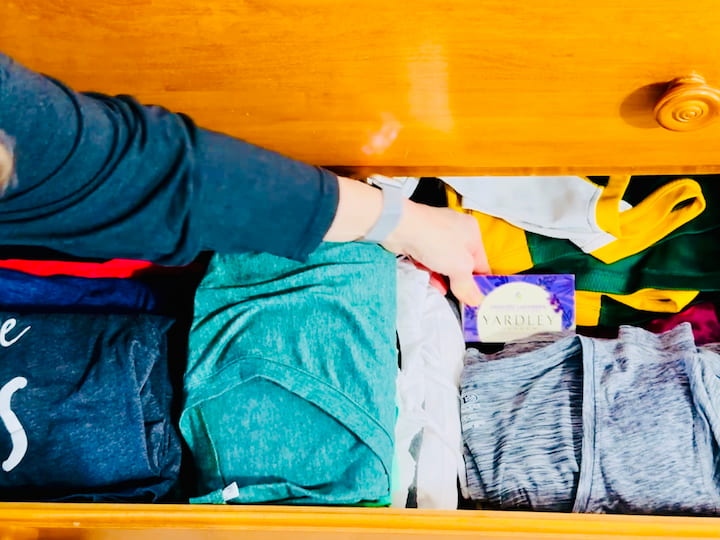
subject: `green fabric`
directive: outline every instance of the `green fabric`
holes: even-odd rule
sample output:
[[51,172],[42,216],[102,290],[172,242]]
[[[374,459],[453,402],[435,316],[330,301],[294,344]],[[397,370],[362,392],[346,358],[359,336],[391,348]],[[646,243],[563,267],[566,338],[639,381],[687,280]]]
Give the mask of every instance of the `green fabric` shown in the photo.
[[[666,317],[669,314],[637,310],[606,296],[602,296],[600,318],[597,326],[616,330],[619,326],[624,325],[643,326],[653,320]],[[697,304],[708,303],[712,303],[716,304],[720,303],[720,294],[716,293],[701,293],[694,300],[690,302],[686,308]]]
[[637,254],[611,264],[606,264],[582,252],[567,241],[552,239],[528,233],[527,237],[535,263],[530,273],[563,273],[576,274],[576,289],[615,294],[628,294],[644,288],[713,291],[720,291],[720,266],[716,263],[720,256],[720,238],[716,230],[703,234],[689,234],[669,239]]
[[[701,185],[708,207],[701,215],[674,231],[665,238],[644,251],[611,264],[606,264],[585,253],[566,240],[554,239],[531,233],[525,233],[534,264],[531,273],[571,273],[576,275],[576,289],[619,294],[628,294],[644,288],[720,291],[720,266],[716,263],[720,257],[720,215],[716,210],[720,202],[720,177],[713,175],[692,177]],[[633,177],[625,197],[631,203],[637,203],[662,184],[675,179],[688,176],[658,176],[654,177]]]
[[395,414],[395,382],[397,367],[395,328],[395,257],[376,245],[359,243],[337,244],[326,243],[312,253],[305,263],[265,254],[216,255],[197,292],[189,346],[190,356],[185,381],[185,403],[179,426],[193,454],[197,469],[199,502],[224,502],[221,491],[234,482],[238,491],[226,502],[302,504],[387,504],[389,500]]
[[[606,264],[581,250],[567,240],[555,239],[528,232],[526,237],[534,265],[532,269],[523,273],[566,273],[575,275],[577,290],[622,294],[629,294],[645,288],[677,290],[697,290],[707,293],[715,293],[720,291],[720,219],[717,209],[720,205],[720,175],[657,175],[633,177],[623,197],[630,204],[636,205],[661,186],[671,181],[684,178],[691,178],[700,184],[707,204],[706,210],[696,218],[680,227],[652,246],[641,252],[611,264]],[[639,324],[663,314],[636,310],[609,298],[603,296],[599,324],[603,326],[617,326],[625,324]],[[589,177],[601,186],[607,184],[607,177]]]
[[[622,325],[628,325],[641,326],[655,319],[669,315],[666,313],[659,313],[647,311],[640,311],[619,302],[607,296],[602,296],[600,315],[598,326],[605,327],[618,327]],[[697,299],[692,301],[689,306],[700,302]]]

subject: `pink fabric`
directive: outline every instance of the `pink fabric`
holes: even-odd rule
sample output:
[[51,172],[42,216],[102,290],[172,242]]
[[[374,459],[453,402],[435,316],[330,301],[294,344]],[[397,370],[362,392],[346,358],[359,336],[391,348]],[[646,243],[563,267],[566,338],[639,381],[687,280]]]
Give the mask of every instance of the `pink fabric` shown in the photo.
[[430,282],[429,280],[430,285],[440,291],[443,295],[447,295],[448,291],[448,287],[445,276],[435,272],[431,272],[430,275]]
[[446,296],[448,292],[448,286],[446,277],[436,272],[432,271],[428,268],[422,264],[410,258],[408,258],[416,267],[429,273],[430,275],[429,280],[429,284],[436,289],[441,292],[442,295]]
[[24,272],[40,276],[64,275],[95,278],[127,278],[135,276],[140,272],[152,268],[153,264],[149,262],[133,260],[115,259],[103,262],[87,262],[15,259],[0,260],[0,267]]
[[656,333],[663,332],[672,328],[683,322],[690,322],[692,327],[693,334],[697,345],[720,342],[720,324],[715,306],[710,303],[702,303],[690,307],[682,312],[677,314],[671,315],[665,318],[653,320],[645,326],[646,329]]
[[5,268],[39,276],[65,275],[92,278],[131,278],[149,274],[160,274],[182,272],[194,268],[195,263],[185,266],[164,266],[145,261],[125,259],[113,259],[101,262],[69,261],[41,260],[11,259],[0,259],[0,268]]

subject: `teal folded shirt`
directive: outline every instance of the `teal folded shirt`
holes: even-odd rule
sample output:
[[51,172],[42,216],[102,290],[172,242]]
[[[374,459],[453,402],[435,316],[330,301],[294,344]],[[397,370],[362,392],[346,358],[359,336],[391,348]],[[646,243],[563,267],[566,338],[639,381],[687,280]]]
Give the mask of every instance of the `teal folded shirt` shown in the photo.
[[198,496],[190,502],[282,503],[287,504],[389,504],[395,404],[397,357],[395,330],[395,257],[376,245],[359,243],[325,243],[313,252],[305,263],[265,254],[215,255],[196,295],[194,319],[189,339],[190,356],[185,381],[185,401],[180,422],[181,431],[193,454],[198,480]]

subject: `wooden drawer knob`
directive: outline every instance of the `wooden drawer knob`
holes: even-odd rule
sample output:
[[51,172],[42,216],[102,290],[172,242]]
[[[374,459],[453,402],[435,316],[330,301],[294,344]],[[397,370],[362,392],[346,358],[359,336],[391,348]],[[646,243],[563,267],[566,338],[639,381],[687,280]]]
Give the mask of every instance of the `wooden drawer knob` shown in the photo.
[[712,122],[720,113],[720,91],[710,87],[702,76],[695,74],[675,79],[670,84],[667,90],[658,102],[654,110],[657,122],[664,128],[674,131],[690,131],[702,128]]

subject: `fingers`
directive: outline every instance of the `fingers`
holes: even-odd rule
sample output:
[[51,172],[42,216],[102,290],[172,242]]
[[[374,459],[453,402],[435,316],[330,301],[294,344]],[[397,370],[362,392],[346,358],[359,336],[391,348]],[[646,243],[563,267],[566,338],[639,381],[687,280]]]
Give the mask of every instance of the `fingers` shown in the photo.
[[[484,274],[490,273],[490,268],[477,223],[475,219],[468,215],[450,211],[442,215],[449,219],[453,226],[448,228],[451,232],[449,237],[441,237],[441,245],[449,251],[442,256],[442,264],[450,281],[450,288],[457,299],[467,305],[476,306],[480,304],[484,296],[479,289],[473,277],[473,273]],[[443,268],[433,268],[441,273]],[[448,264],[448,260],[453,262]]]
[[457,261],[456,271],[449,275],[450,287],[453,293],[457,299],[465,304],[473,306],[479,305],[483,298],[483,296],[478,287],[472,275],[472,268],[475,261],[469,252],[463,256],[459,256]]
[[469,215],[465,214],[455,214],[462,219],[462,228],[467,247],[472,258],[472,272],[479,274],[489,274],[491,271],[486,252],[483,243],[479,226],[476,220]]
[[449,277],[451,290],[457,299],[464,304],[472,306],[478,306],[481,302],[484,296],[479,289],[471,274],[466,274],[464,275]]
[[477,274],[490,274],[491,270],[487,256],[484,248],[481,243],[478,249],[477,249],[472,253],[473,259],[473,272]]

